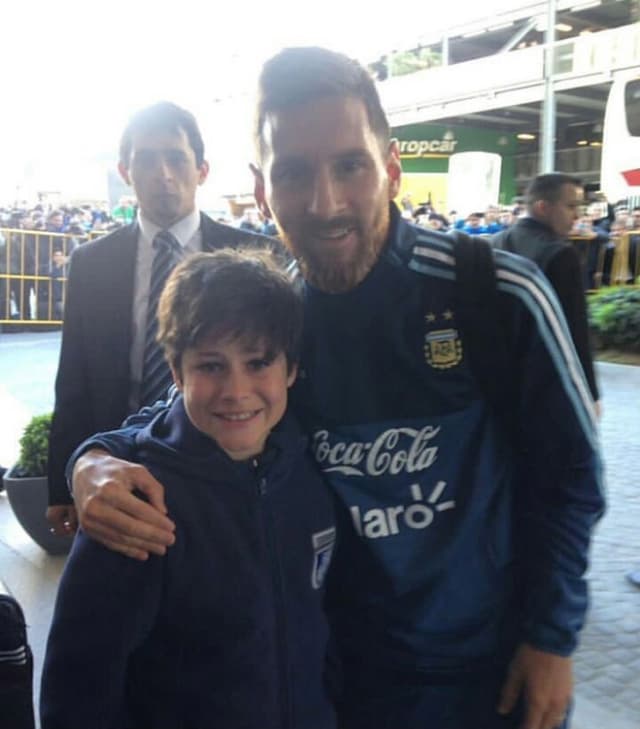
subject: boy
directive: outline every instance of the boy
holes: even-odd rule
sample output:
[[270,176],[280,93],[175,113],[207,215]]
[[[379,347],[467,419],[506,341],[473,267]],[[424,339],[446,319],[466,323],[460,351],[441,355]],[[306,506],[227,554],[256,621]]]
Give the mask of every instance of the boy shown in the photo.
[[288,388],[295,380],[303,305],[283,272],[279,271],[266,253],[225,250],[194,255],[177,267],[168,280],[158,306],[158,335],[179,393],[169,410],[155,418],[136,438],[136,458],[168,486],[168,511],[176,522],[176,545],[165,557],[138,563],[109,551],[79,532],[60,585],[44,666],[41,701],[42,729],[159,729],[229,727],[252,729],[332,729],[333,713],[323,688],[322,676],[328,631],[322,608],[323,584],[335,537],[331,497],[317,473],[295,422],[286,412]]

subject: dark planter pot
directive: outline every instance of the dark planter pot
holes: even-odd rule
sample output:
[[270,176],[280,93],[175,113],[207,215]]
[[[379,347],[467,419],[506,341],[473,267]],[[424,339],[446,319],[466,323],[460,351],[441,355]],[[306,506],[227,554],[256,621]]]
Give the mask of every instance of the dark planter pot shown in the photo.
[[13,477],[11,468],[3,477],[4,483],[12,510],[22,527],[39,546],[51,555],[59,555],[66,554],[70,549],[72,542],[72,537],[62,537],[51,533],[45,514],[48,504],[47,477]]

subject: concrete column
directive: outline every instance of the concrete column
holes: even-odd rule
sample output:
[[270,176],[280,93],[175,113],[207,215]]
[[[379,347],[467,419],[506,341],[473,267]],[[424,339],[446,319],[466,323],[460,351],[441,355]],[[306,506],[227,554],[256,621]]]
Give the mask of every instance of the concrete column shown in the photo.
[[547,25],[545,37],[544,89],[544,95],[540,134],[540,154],[539,169],[540,173],[546,173],[554,170],[556,115],[555,102],[555,97],[553,85],[554,71],[553,67],[554,61],[554,49],[557,0],[548,0],[547,13]]

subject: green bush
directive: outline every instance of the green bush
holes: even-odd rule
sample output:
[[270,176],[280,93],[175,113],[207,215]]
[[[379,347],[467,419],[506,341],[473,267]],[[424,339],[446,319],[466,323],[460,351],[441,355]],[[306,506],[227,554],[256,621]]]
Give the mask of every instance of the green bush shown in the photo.
[[390,68],[392,77],[409,74],[417,71],[442,65],[442,56],[440,52],[427,47],[413,49],[409,51],[394,52],[391,57]]
[[14,474],[21,477],[30,477],[43,476],[47,474],[49,437],[51,427],[52,413],[34,416],[27,425],[20,440],[20,453],[18,461],[14,470]]
[[603,289],[590,296],[588,304],[589,316],[589,324],[599,345],[604,348],[616,348],[634,351],[640,351],[640,288],[626,286]]

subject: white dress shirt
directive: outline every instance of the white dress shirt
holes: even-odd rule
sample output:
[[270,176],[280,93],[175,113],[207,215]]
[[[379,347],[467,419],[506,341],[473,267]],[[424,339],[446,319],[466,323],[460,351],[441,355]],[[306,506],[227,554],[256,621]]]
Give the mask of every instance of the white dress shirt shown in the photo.
[[[150,280],[154,255],[152,244],[155,235],[163,229],[150,221],[139,211],[137,220],[139,229],[134,284],[132,314],[132,334],[130,356],[130,384],[129,403],[131,412],[135,412],[139,409],[140,384],[142,375]],[[202,251],[202,235],[200,229],[200,213],[196,208],[194,211],[173,225],[168,229],[181,245],[183,255]]]

